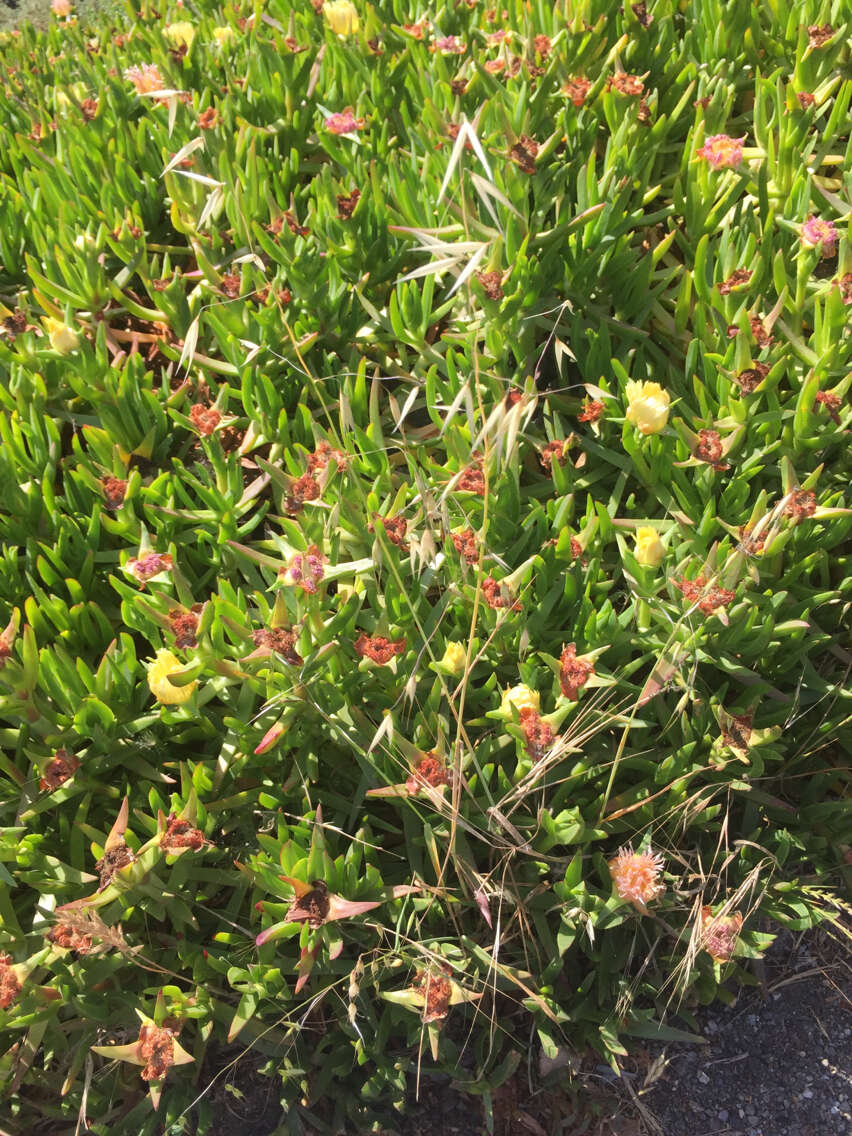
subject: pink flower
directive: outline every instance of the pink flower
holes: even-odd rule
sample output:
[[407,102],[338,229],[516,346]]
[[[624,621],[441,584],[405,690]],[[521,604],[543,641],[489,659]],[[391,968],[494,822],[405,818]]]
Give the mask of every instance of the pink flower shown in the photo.
[[655,899],[665,890],[665,886],[659,881],[664,862],[662,856],[649,850],[643,853],[635,853],[631,847],[621,849],[617,855],[608,865],[619,897],[630,902],[642,913],[647,913],[646,904]]
[[342,112],[332,114],[325,119],[325,127],[329,132],[339,135],[345,135],[363,129],[366,120],[354,116],[353,107],[345,107]]
[[445,55],[456,54],[463,54],[466,50],[466,45],[453,35],[436,39],[433,45],[433,50],[438,51]]
[[325,559],[316,545],[311,545],[305,553],[297,553],[292,556],[287,567],[279,571],[279,578],[284,585],[299,587],[309,594],[315,594],[318,589],[317,585],[324,578],[324,567]]
[[813,216],[809,216],[808,220],[801,226],[800,233],[802,245],[806,248],[815,249],[820,249],[822,259],[830,258],[835,254],[838,235],[835,223]]
[[746,141],[745,137],[734,139],[725,134],[720,134],[709,137],[702,148],[697,151],[697,156],[705,158],[713,169],[726,168],[733,168],[739,165],[742,160],[742,144]]
[[164,81],[156,64],[144,64],[140,67],[133,66],[125,70],[124,75],[133,85],[138,94],[148,93],[164,89]]

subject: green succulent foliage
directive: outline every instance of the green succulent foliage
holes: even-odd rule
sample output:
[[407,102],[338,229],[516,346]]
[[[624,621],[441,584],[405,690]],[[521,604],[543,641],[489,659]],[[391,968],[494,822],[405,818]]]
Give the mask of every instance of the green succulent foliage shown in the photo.
[[[215,1108],[203,1090],[237,1058],[250,1059],[281,1101],[280,1133],[367,1128],[403,1102],[417,1070],[447,1072],[486,1102],[530,1050],[593,1049],[616,1068],[632,1038],[696,1037],[695,1008],[736,989],[778,929],[836,918],[852,845],[843,756],[849,749],[850,471],[849,14],[841,0],[749,4],[708,0],[447,6],[430,14],[405,0],[360,4],[358,29],[340,37],[307,0],[154,8],[134,0],[123,11],[3,35],[0,98],[0,880],[0,1086],[10,1133],[74,1127],[82,1107],[92,1133],[213,1132]],[[609,864],[629,844],[641,855],[661,854],[665,889],[644,907],[620,895]],[[105,1047],[141,1045],[150,1026],[194,1060],[148,1069],[149,1053],[111,1062]],[[659,383],[671,405],[655,432],[637,429],[633,383]],[[708,917],[744,916],[731,959],[711,958],[702,929]],[[742,153],[713,165],[719,134]],[[660,536],[659,556],[644,556],[640,529]],[[195,29],[188,46],[164,29],[181,21]]]

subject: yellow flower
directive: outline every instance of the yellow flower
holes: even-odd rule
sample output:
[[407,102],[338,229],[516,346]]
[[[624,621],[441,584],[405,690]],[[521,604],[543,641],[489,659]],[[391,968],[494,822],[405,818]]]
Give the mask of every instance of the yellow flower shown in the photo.
[[46,316],[43,321],[52,349],[63,355],[73,351],[78,347],[79,339],[77,333],[61,321]]
[[177,46],[184,46],[188,49],[192,44],[195,34],[195,29],[193,25],[186,21],[181,21],[164,26],[164,33],[171,43]]
[[156,660],[148,667],[148,685],[157,700],[166,705],[180,705],[186,703],[192,696],[198,685],[197,681],[193,681],[184,686],[176,686],[169,681],[168,676],[182,669],[182,665],[172,652],[166,649],[157,650]]
[[640,527],[636,530],[635,537],[636,541],[635,556],[639,564],[651,567],[658,567],[665,555],[665,549],[656,530],[651,527]]
[[645,435],[659,433],[667,424],[671,399],[669,395],[658,383],[645,381],[641,382],[632,381],[627,383],[626,392],[628,403],[626,418]]
[[531,709],[538,712],[540,707],[540,694],[524,684],[520,684],[506,690],[501,700],[501,711],[508,716],[511,715],[512,706],[519,712],[525,709]]
[[323,15],[331,30],[339,36],[343,37],[358,33],[360,22],[357,10],[349,0],[329,0],[322,6]]
[[221,48],[232,45],[236,38],[236,34],[231,26],[218,26],[213,28],[212,35],[217,45]]
[[446,646],[444,655],[441,661],[442,667],[450,673],[457,676],[461,674],[464,668],[466,660],[466,653],[465,649],[461,643],[456,641],[449,641]]

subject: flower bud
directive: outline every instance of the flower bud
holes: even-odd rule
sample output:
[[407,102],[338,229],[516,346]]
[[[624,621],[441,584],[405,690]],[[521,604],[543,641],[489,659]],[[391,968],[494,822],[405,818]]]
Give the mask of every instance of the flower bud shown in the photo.
[[651,527],[639,527],[635,532],[636,546],[634,552],[637,562],[644,566],[656,568],[665,557],[665,548],[656,530]]
[[188,49],[191,45],[195,36],[195,28],[189,21],[180,21],[164,26],[164,33],[166,37],[174,46],[184,46]]
[[226,25],[214,27],[212,33],[214,40],[219,48],[224,48],[232,45],[236,38],[236,34],[233,28]]
[[460,676],[464,669],[466,661],[466,651],[463,645],[457,641],[449,641],[446,646],[443,658],[440,661],[441,668],[453,676]]
[[43,321],[47,333],[51,348],[60,354],[65,355],[77,349],[79,342],[79,338],[76,332],[61,321],[46,316]]
[[658,433],[664,429],[668,421],[670,402],[670,396],[657,382],[640,382],[632,381],[627,383],[626,392],[628,403],[626,418],[645,435]]

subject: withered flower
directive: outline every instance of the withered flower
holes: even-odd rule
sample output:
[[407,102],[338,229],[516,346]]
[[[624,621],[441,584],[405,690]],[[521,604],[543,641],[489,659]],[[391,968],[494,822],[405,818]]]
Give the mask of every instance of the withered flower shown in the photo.
[[422,790],[424,786],[435,788],[451,784],[451,772],[440,758],[433,752],[429,752],[418,761],[405,783],[406,790],[412,794]]
[[510,157],[524,173],[531,175],[535,173],[536,169],[535,160],[539,151],[539,143],[533,138],[526,135],[521,135],[517,142],[512,146],[509,152]]
[[305,473],[291,484],[289,493],[284,501],[285,511],[292,516],[301,512],[306,502],[316,500],[320,497],[321,491],[318,481],[309,473]]
[[842,399],[834,392],[822,390],[818,390],[815,397],[814,411],[820,405],[824,406],[831,418],[838,426],[842,423],[838,412],[842,404]]
[[[165,1078],[170,1067],[194,1062],[194,1058],[181,1047],[177,1040],[179,1025],[173,1021],[165,1022],[160,1026],[150,1019],[144,1019],[137,1041],[124,1045],[91,1046],[93,1052],[112,1059],[125,1061],[142,1067],[140,1075],[145,1082],[158,1082]],[[155,1093],[155,1104],[159,1099],[159,1093]]]
[[709,583],[703,574],[692,580],[684,578],[672,581],[674,587],[680,591],[690,604],[696,604],[702,613],[709,615],[724,609],[735,599],[736,593]]
[[728,916],[714,916],[709,906],[703,906],[701,910],[702,938],[701,947],[707,951],[716,962],[722,963],[729,962],[733,957],[743,922],[742,914],[738,911]]
[[763,347],[771,345],[773,341],[771,333],[767,330],[762,319],[757,316],[752,316],[749,321],[753,337],[758,346]]
[[582,106],[592,86],[591,81],[583,77],[570,77],[563,86],[563,91],[577,109]]
[[512,601],[508,588],[489,575],[482,582],[482,593],[489,607],[496,609],[510,608],[516,611],[523,609],[520,601]]
[[143,585],[153,577],[163,572],[171,571],[173,564],[173,559],[170,554],[162,554],[154,552],[149,552],[137,559],[128,560],[127,567]]
[[171,610],[168,615],[170,628],[175,637],[177,647],[181,649],[190,649],[197,646],[197,631],[199,620],[199,614],[203,605],[197,604],[187,611],[176,608]]
[[817,507],[816,495],[812,490],[799,490],[793,490],[784,508],[784,515],[792,517],[796,523],[814,515]]
[[605,409],[604,403],[599,400],[590,400],[586,399],[583,404],[583,408],[578,415],[578,421],[594,423],[598,421],[604,413]]
[[0,1010],[7,1010],[17,1001],[22,989],[22,984],[16,973],[11,957],[5,953],[0,953]]
[[577,656],[575,642],[563,648],[560,658],[560,685],[563,696],[572,701],[577,701],[579,690],[587,684],[589,677],[595,673],[594,663],[589,659],[583,656]]
[[78,956],[87,954],[92,948],[92,935],[82,932],[67,923],[57,923],[51,928],[46,937],[53,945],[63,949],[74,951]]
[[697,441],[693,453],[695,458],[712,466],[715,471],[723,471],[730,468],[729,464],[721,461],[723,450],[722,440],[717,430],[703,429],[698,432]]
[[768,364],[757,362],[751,367],[740,372],[736,375],[736,380],[742,391],[747,394],[753,393],[769,372],[770,368]]
[[101,483],[107,506],[111,509],[117,509],[123,504],[128,482],[125,480],[109,476],[101,479]]
[[476,534],[471,527],[459,533],[455,533],[451,534],[451,540],[456,550],[465,562],[469,564],[475,564],[478,560],[478,552]]
[[504,296],[504,292],[502,286],[502,274],[498,271],[482,272],[476,273],[476,277],[483,290],[488,298],[494,301],[500,301]]
[[307,471],[312,474],[320,470],[327,468],[330,462],[334,462],[338,472],[342,472],[347,468],[348,458],[346,454],[339,450],[331,447],[330,443],[325,440],[321,440],[312,454],[308,455],[307,462]]
[[300,666],[304,663],[296,648],[295,644],[298,638],[298,632],[291,628],[277,627],[279,628],[262,628],[252,632],[252,637],[256,650],[249,655],[248,659],[264,657],[268,657],[274,653],[280,655],[289,665]]
[[377,517],[384,529],[386,536],[390,542],[405,552],[409,546],[405,539],[407,528],[407,519],[400,515],[385,518]]
[[567,441],[564,439],[556,439],[546,444],[539,452],[539,460],[543,468],[549,473],[552,469],[553,460],[557,461],[560,465],[564,465],[568,459],[567,448]]
[[616,91],[626,96],[637,97],[641,96],[644,90],[644,82],[639,76],[633,75],[623,72],[618,72],[607,80],[607,89]]
[[807,28],[809,40],[808,39],[809,48],[817,50],[821,48],[834,36],[834,30],[832,26],[826,23],[822,25],[811,25]]
[[343,220],[347,220],[351,218],[361,196],[359,189],[354,188],[349,195],[341,194],[336,197],[338,215],[338,219]]
[[406,641],[404,636],[394,641],[382,636],[369,636],[362,632],[355,641],[354,648],[359,657],[368,658],[379,665],[386,665],[394,656],[404,654],[406,647]]
[[53,791],[69,780],[80,766],[80,761],[75,755],[71,755],[63,748],[57,751],[45,768],[40,780],[40,788],[44,791]]
[[532,707],[525,707],[519,711],[520,724],[526,740],[526,749],[532,759],[537,762],[542,758],[554,740],[554,735],[551,727],[540,716],[537,710]]
[[192,826],[188,821],[171,812],[166,821],[166,826],[160,837],[160,849],[168,854],[175,855],[187,850],[198,851],[207,843],[203,834],[198,828]]
[[717,284],[717,289],[721,295],[726,295],[730,294],[732,290],[736,289],[748,283],[753,274],[753,270],[743,269],[737,269],[724,281]]
[[463,470],[458,478],[455,488],[459,490],[472,492],[481,496],[485,496],[485,482],[483,470],[479,464],[474,463]]

